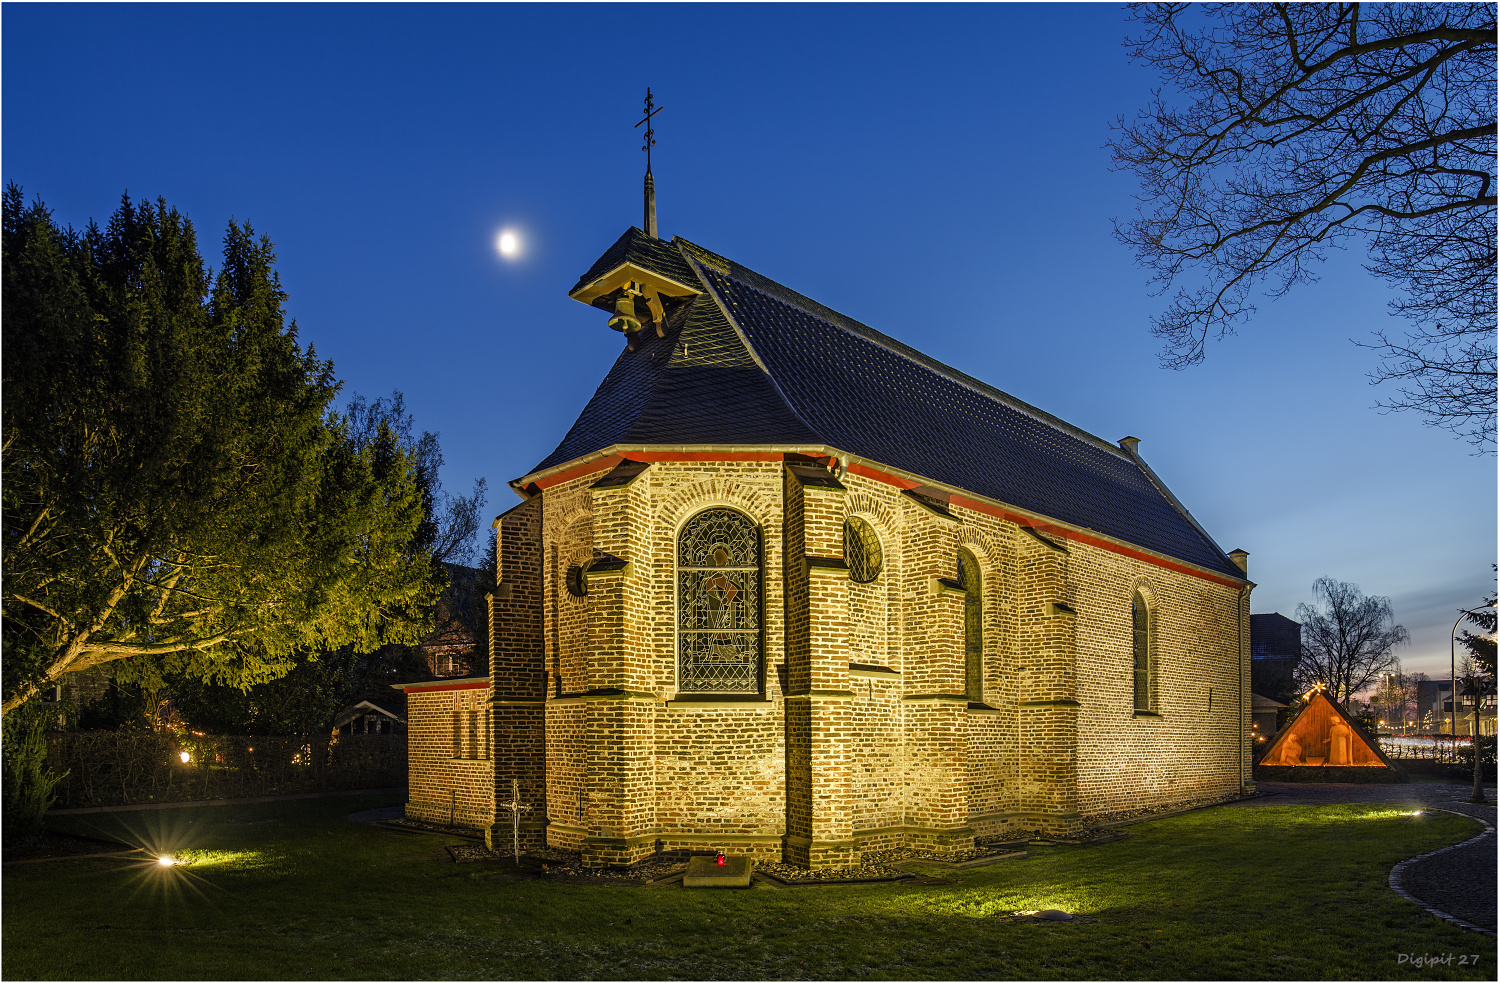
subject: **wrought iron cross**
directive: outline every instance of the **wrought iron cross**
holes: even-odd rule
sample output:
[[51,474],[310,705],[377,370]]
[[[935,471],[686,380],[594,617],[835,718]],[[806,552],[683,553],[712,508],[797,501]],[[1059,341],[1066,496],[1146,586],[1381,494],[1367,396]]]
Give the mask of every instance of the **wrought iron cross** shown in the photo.
[[645,99],[643,119],[634,125],[638,129],[642,124],[646,125],[643,148],[647,155],[647,174],[651,174],[651,148],[655,145],[654,132],[651,123],[652,117],[661,111],[663,107],[653,108],[653,97],[648,86]]
[[497,803],[498,807],[510,810],[512,814],[513,824],[513,847],[515,860],[519,864],[519,817],[522,812],[530,812],[531,806],[522,803],[519,794],[519,780],[512,779],[512,800],[507,803]]

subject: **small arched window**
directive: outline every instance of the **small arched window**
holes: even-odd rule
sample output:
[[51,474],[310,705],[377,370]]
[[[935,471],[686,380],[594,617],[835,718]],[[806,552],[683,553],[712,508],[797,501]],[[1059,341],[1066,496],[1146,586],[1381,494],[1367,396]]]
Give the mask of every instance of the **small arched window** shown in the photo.
[[710,508],[689,519],[679,534],[677,554],[678,584],[678,690],[682,692],[758,693],[761,685],[761,532],[749,517],[728,508]]
[[1150,674],[1152,669],[1149,636],[1149,610],[1142,593],[1136,592],[1132,597],[1131,611],[1132,623],[1133,677],[1134,709],[1140,711],[1150,711]]
[[843,534],[843,546],[845,562],[849,570],[850,579],[857,583],[870,583],[877,579],[882,568],[883,554],[879,537],[869,523],[857,516],[850,516],[845,520]]
[[958,551],[958,579],[965,589],[964,613],[966,669],[966,692],[969,701],[975,703],[983,702],[983,666],[982,662],[983,634],[982,578],[979,566],[973,554],[964,548]]

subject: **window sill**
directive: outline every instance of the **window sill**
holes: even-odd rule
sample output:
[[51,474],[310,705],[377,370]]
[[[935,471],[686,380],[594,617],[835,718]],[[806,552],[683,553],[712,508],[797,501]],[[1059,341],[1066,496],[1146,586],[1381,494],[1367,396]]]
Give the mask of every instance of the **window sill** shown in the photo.
[[1162,714],[1156,711],[1142,710],[1133,710],[1133,716],[1137,717],[1156,718],[1161,718]]
[[871,664],[850,663],[848,673],[851,678],[856,678],[889,681],[895,681],[902,678],[902,673],[885,667]]
[[494,763],[492,759],[452,757],[446,760],[449,764],[461,766],[492,766]]
[[1002,715],[1006,712],[1001,709],[990,706],[984,703],[974,702],[970,702],[967,708],[967,712],[974,715],[982,715],[997,716]]
[[669,711],[714,710],[739,709],[755,711],[772,709],[774,705],[773,701],[759,694],[740,696],[726,694],[706,696],[687,695],[664,701],[665,708]]

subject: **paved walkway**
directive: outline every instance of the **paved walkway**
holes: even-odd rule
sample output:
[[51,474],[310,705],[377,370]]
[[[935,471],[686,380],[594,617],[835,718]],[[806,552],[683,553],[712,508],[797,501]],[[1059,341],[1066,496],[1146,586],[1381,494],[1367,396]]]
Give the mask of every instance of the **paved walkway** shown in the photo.
[[1497,866],[1495,789],[1486,787],[1487,804],[1470,804],[1471,784],[1408,783],[1383,785],[1275,783],[1262,782],[1257,784],[1262,797],[1229,804],[1227,808],[1376,802],[1419,809],[1438,809],[1467,815],[1488,822],[1490,831],[1473,842],[1409,863],[1403,870],[1404,889],[1427,906],[1495,933],[1497,926]]

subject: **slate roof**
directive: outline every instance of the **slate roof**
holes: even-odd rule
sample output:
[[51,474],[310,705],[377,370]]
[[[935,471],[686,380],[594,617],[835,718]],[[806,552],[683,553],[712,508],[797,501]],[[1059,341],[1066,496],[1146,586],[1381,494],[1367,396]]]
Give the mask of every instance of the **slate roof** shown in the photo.
[[570,293],[588,285],[628,261],[690,287],[695,286],[698,280],[673,244],[649,236],[633,226],[623,234],[593,265],[581,278]]
[[629,260],[675,280],[700,285],[703,293],[666,318],[664,339],[641,331],[635,351],[625,349],[557,449],[533,469],[533,474],[615,444],[825,445],[1238,578],[1244,576],[1147,471],[1127,452],[749,270],[678,237],[665,244],[632,228],[581,279],[580,288]]

